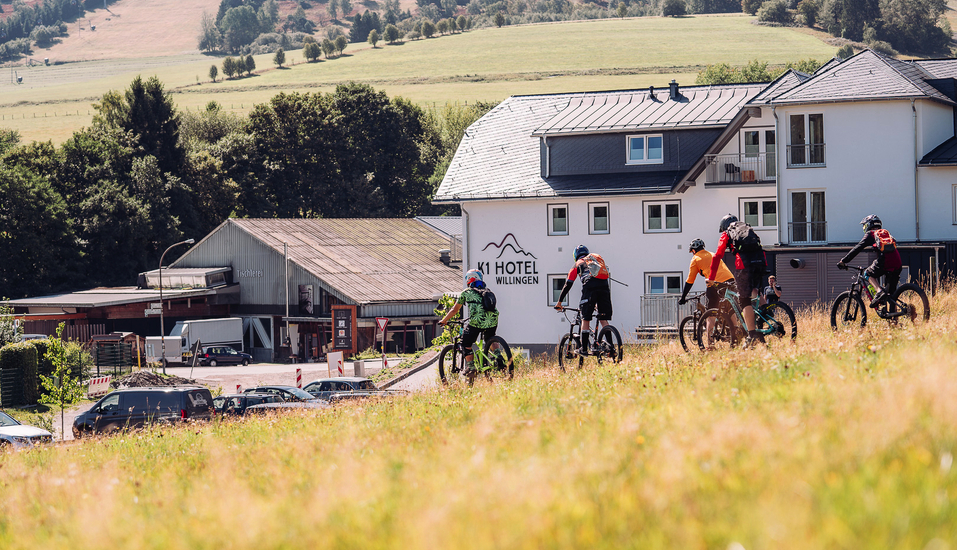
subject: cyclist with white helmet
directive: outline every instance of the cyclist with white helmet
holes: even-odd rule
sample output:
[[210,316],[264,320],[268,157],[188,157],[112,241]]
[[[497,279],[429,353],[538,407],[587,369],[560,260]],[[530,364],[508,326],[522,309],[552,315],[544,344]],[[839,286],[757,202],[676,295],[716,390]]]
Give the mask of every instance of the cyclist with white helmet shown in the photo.
[[[472,348],[481,333],[487,343],[495,334],[497,328],[499,313],[494,307],[490,310],[485,306],[490,302],[484,295],[491,294],[484,282],[483,273],[477,269],[471,269],[466,274],[466,287],[457,299],[455,304],[438,323],[443,326],[459,312],[463,305],[468,305],[468,323],[462,333],[462,344],[467,353],[465,357],[466,365],[463,375],[471,377],[474,373],[474,355]],[[494,302],[494,297],[490,300]]]
[[[871,214],[860,221],[865,235],[861,240],[837,265],[838,269],[847,270],[846,264],[854,259],[860,252],[869,247],[877,253],[877,257],[874,261],[865,271],[871,284],[876,288],[880,290],[871,302],[871,307],[877,308],[879,304],[887,295],[891,295],[896,291],[902,270],[902,261],[895,240],[888,231],[882,227],[882,221],[877,215]],[[880,276],[885,276],[886,283],[886,290],[880,284],[879,280]]]
[[610,296],[609,273],[600,255],[591,252],[584,244],[576,246],[574,253],[575,265],[571,268],[557,303],[554,307],[561,312],[564,308],[562,304],[572,287],[576,279],[580,277],[582,281],[582,290],[579,308],[582,319],[581,336],[582,354],[587,355],[589,351],[590,325],[596,308],[598,321],[602,327],[607,326],[612,317],[612,304]]

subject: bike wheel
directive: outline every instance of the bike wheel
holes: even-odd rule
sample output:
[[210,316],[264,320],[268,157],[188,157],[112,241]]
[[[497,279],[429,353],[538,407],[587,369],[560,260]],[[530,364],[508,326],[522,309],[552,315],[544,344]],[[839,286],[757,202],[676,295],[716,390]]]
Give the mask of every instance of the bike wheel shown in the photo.
[[865,327],[867,321],[866,317],[867,313],[865,304],[859,295],[852,295],[850,291],[845,291],[836,298],[832,306],[830,314],[830,320],[832,329],[846,328],[854,326]]
[[558,347],[558,360],[561,371],[565,372],[566,368],[566,364],[570,365],[573,360],[579,357],[580,342],[579,337],[573,334],[564,334]]
[[[733,323],[730,316],[723,312],[717,309],[709,309],[704,313],[699,321],[697,339],[700,345],[709,350],[725,350],[730,349],[736,346],[738,342],[737,333],[737,328]],[[713,319],[712,328],[708,329],[709,320]]]
[[459,367],[457,364],[459,357],[457,347],[451,344],[444,346],[440,353],[438,365],[439,375],[442,383],[447,385],[458,377]]
[[688,316],[681,320],[678,326],[678,334],[680,343],[685,352],[691,352],[693,348],[701,349],[702,347],[700,342],[697,338],[697,328],[694,321],[694,316]]
[[930,310],[929,301],[924,291],[918,285],[911,283],[907,283],[899,287],[894,296],[894,301],[888,304],[888,308],[892,313],[897,311],[899,307],[906,307],[905,313],[902,317],[906,320],[910,320],[914,325],[921,325],[929,321],[930,315]]
[[615,363],[621,362],[623,353],[622,346],[622,340],[619,332],[613,325],[607,325],[600,330],[598,334],[598,362],[601,363],[603,359],[608,359]]
[[494,376],[501,376],[508,380],[512,380],[514,375],[514,368],[511,351],[505,340],[499,336],[494,336],[485,342],[484,351],[485,357],[491,362],[491,368],[485,372],[487,378],[491,379]]
[[793,310],[786,304],[778,301],[777,303],[767,304],[760,309],[763,316],[769,320],[773,319],[774,326],[771,327],[771,332],[766,335],[780,338],[785,338],[789,337],[792,340],[796,339],[797,333],[797,325],[795,316]]

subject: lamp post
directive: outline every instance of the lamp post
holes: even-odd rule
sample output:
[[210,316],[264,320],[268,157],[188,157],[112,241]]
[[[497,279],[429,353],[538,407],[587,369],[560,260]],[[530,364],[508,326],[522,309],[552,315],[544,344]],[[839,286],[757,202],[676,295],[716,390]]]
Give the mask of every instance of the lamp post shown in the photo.
[[161,360],[164,376],[166,373],[166,366],[167,362],[166,357],[164,315],[164,305],[162,291],[162,273],[163,259],[166,253],[174,247],[184,244],[192,244],[196,241],[192,238],[174,244],[168,247],[161,256],[159,264],[159,288],[161,311],[161,338],[162,356]]

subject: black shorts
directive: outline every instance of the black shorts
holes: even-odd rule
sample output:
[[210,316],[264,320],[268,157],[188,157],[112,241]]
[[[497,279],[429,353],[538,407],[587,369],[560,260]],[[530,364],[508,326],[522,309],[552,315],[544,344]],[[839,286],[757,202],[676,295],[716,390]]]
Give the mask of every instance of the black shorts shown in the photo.
[[483,329],[469,325],[463,330],[462,337],[462,343],[464,348],[469,349],[475,344],[480,334],[483,334],[486,341],[495,336],[497,326]]
[[879,257],[865,270],[865,274],[869,277],[879,278],[885,276],[884,287],[888,293],[892,294],[896,291],[900,278],[902,272],[902,268],[898,268],[894,270],[887,270]]
[[766,267],[762,264],[752,264],[740,270],[736,273],[734,281],[738,295],[738,301],[739,307],[742,311],[747,307],[752,305],[752,293],[754,289],[761,289],[766,272]]
[[611,320],[613,311],[609,288],[598,288],[590,289],[586,287],[582,291],[582,296],[579,306],[583,320],[588,321],[592,320],[595,309],[598,311],[597,320]]

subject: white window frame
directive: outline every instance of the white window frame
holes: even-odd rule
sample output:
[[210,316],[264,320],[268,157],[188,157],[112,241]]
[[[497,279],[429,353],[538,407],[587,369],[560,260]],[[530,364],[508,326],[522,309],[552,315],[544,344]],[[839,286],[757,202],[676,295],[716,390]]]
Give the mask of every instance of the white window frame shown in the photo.
[[[569,235],[569,227],[570,223],[569,208],[567,203],[547,204],[547,234],[550,235],[565,236]],[[565,211],[565,231],[556,231],[554,227],[554,211],[562,207]]]
[[957,225],[957,183],[952,186],[952,191],[953,221],[953,225]]
[[[751,224],[754,229],[775,229],[780,219],[780,211],[777,205],[777,201],[775,197],[749,197],[745,198],[739,198],[739,219],[747,222],[745,214],[745,203],[752,202],[758,203],[758,224]],[[775,203],[776,214],[775,215],[776,223],[773,225],[764,225],[764,218],[763,209],[764,203]]]
[[[643,229],[644,233],[680,233],[682,230],[681,214],[682,208],[680,200],[666,200],[664,201],[643,201],[642,205],[643,225]],[[650,218],[648,210],[650,206],[662,206],[662,229],[650,229]],[[677,205],[678,209],[678,228],[667,228],[666,205]]]
[[[810,116],[821,116],[821,125],[824,126],[824,112],[807,112],[805,113],[789,113],[787,116],[787,142],[785,147],[787,158],[787,168],[821,168],[826,167],[826,134],[822,133],[822,141],[818,143],[811,142]],[[792,116],[802,116],[804,127],[804,138],[803,143],[793,143],[791,121]],[[793,163],[791,148],[795,146],[804,146],[804,163]],[[812,162],[813,153],[812,147],[818,144],[822,148],[820,154],[821,158],[820,162]]]
[[[641,134],[639,135],[628,135],[626,141],[626,165],[664,164],[665,142],[663,134]],[[661,158],[657,159],[648,159],[649,143],[649,139],[656,137],[661,139]],[[631,152],[632,150],[631,143],[633,139],[644,139],[643,155],[644,159],[631,159]]]
[[[682,283],[684,280],[684,276],[682,272],[645,272],[645,295],[661,296],[680,295],[682,290]],[[652,287],[651,280],[658,277],[663,278],[663,287],[665,291],[661,293],[654,293],[651,291]],[[678,280],[678,284],[675,292],[667,292],[667,277],[676,277]]]
[[[547,282],[547,302],[549,307],[554,307],[557,303],[554,298],[553,293],[553,287],[554,281],[560,281],[562,288],[569,275],[566,273],[563,274],[549,274],[546,276]],[[569,296],[566,296],[566,299],[562,302],[563,306],[568,306],[570,302],[569,300]]]
[[[588,203],[589,217],[589,234],[593,235],[610,234],[610,202],[600,202],[598,203]],[[605,207],[606,228],[603,230],[599,230],[595,228],[595,209],[601,207]]]
[[[827,243],[827,226],[828,216],[826,192],[826,188],[809,188],[805,189],[791,189],[787,191],[787,209],[788,229],[787,234],[789,243],[796,244],[820,244]],[[794,222],[793,217],[793,195],[798,193],[805,194],[806,198],[807,217],[811,219],[813,207],[811,193],[823,193],[824,197],[824,219],[815,222],[810,219],[804,222]],[[807,240],[794,240],[791,225],[794,223],[824,223],[824,240],[818,240],[814,239],[814,235],[813,226],[808,226],[805,232]],[[781,215],[779,211],[779,220]]]

